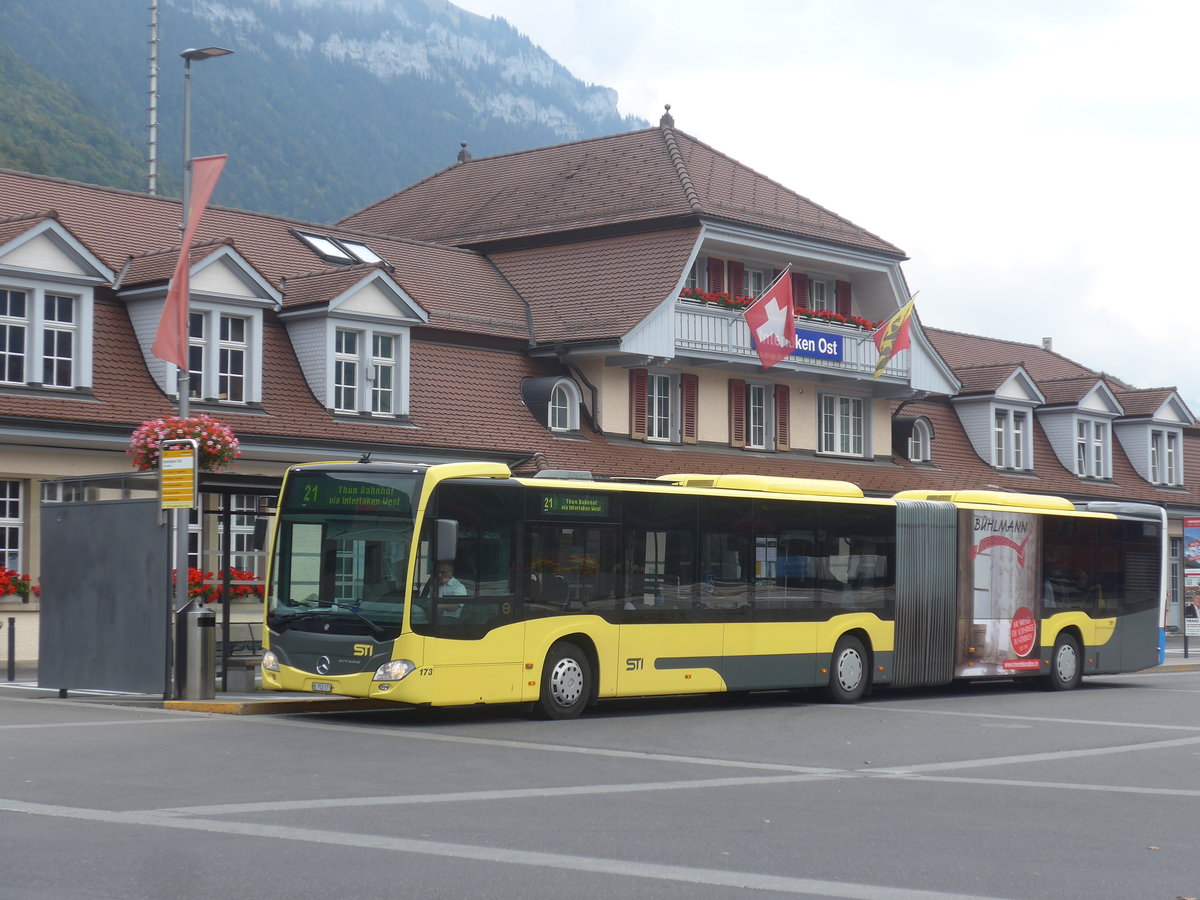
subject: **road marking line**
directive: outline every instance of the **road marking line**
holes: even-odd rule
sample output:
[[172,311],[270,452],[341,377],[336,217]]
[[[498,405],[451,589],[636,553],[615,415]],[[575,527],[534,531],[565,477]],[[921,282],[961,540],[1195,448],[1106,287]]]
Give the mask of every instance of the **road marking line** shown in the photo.
[[0,809],[19,813],[121,825],[176,829],[225,835],[239,835],[258,840],[267,838],[360,849],[367,849],[533,867],[721,887],[749,889],[799,895],[814,895],[852,900],[1003,900],[999,898],[864,884],[853,884],[816,879],[692,867],[484,846],[264,824],[186,818],[143,812],[120,812],[38,804],[0,798]]

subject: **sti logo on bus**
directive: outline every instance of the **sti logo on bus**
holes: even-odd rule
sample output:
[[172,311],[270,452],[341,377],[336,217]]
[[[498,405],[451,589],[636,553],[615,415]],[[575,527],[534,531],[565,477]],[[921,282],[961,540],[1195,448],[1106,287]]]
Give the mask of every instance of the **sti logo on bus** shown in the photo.
[[355,644],[353,647],[354,657],[369,657],[371,654],[371,646],[367,644]]
[[644,666],[644,658],[628,658],[626,661],[626,671],[635,671],[642,670]]

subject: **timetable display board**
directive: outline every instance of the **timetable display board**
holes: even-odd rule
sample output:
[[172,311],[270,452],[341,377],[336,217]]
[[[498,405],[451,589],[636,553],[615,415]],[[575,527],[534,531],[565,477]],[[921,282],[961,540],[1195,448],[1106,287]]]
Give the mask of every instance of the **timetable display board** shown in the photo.
[[161,441],[159,465],[161,509],[190,509],[196,507],[198,495],[197,460],[198,455],[197,442],[193,439],[174,439]]

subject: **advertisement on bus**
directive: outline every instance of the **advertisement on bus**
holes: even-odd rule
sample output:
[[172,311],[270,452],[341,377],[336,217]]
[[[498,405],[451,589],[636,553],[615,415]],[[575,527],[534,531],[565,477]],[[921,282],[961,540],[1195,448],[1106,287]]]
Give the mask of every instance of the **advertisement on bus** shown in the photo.
[[960,528],[964,565],[960,567],[958,648],[955,671],[956,677],[976,677],[1018,674],[1039,669],[1038,625],[1041,615],[1041,591],[1040,580],[1041,539],[1039,521],[1034,515],[1004,511],[964,510]]

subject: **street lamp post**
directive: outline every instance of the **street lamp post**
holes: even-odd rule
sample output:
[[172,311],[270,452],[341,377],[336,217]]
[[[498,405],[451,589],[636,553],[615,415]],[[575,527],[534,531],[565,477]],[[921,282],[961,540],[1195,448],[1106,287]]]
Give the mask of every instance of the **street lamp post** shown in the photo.
[[[214,687],[210,663],[205,665],[204,654],[211,656],[212,616],[200,604],[189,600],[189,509],[179,508],[175,510],[174,527],[176,544],[174,610],[184,618],[176,623],[176,639],[183,652],[177,653],[175,694],[184,699],[212,699]],[[234,51],[217,47],[184,50],[180,55],[184,62],[183,116],[183,178],[181,235],[185,233],[190,212],[192,165],[190,146],[191,106],[191,62],[229,55]],[[178,367],[177,387],[179,416],[186,419],[189,414],[190,384],[189,366]],[[209,641],[199,641],[207,627]],[[183,319],[186,328],[189,320],[186,310]],[[182,247],[180,253],[187,254],[190,248]],[[184,297],[185,307],[189,305],[190,297]]]

